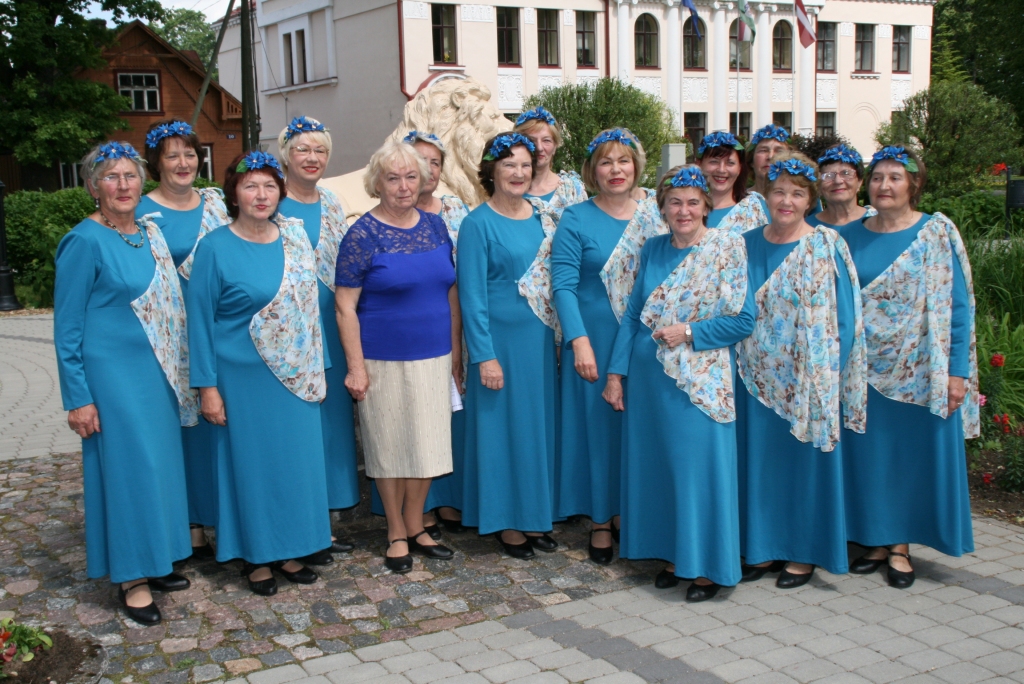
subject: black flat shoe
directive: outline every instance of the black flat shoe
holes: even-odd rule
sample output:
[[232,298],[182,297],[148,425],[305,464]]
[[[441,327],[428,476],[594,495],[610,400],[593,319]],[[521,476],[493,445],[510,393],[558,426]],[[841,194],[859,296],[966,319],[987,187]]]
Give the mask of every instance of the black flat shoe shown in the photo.
[[[915,573],[913,569],[907,572],[897,570],[890,565],[887,572],[887,578],[890,586],[899,589],[905,589],[910,587],[914,582],[916,578]],[[890,550],[889,557],[896,556],[905,558],[910,563],[912,562],[910,555],[891,551]]]
[[270,567],[281,574],[288,580],[293,583],[302,584],[314,584],[319,578],[318,574],[310,568],[304,566],[296,571],[286,571],[283,567],[288,561],[278,561],[269,565]]
[[611,546],[607,547],[595,547],[593,544],[593,535],[597,532],[607,532],[610,530],[602,529],[598,529],[590,531],[590,540],[588,544],[588,550],[590,559],[595,563],[602,565],[607,565],[611,563],[613,559],[613,549]]
[[415,541],[424,534],[431,536],[429,532],[425,530],[407,539],[408,546],[410,551],[420,553],[426,557],[435,559],[448,560],[454,556],[454,552],[449,548],[440,544],[432,545],[423,545]]
[[654,584],[657,589],[665,589],[674,587],[678,585],[680,580],[675,576],[673,572],[666,569],[658,573],[655,578]]
[[127,592],[123,589],[122,585],[118,585],[118,597],[128,616],[135,621],[141,624],[149,626],[155,625],[160,623],[162,619],[161,614],[154,601],[146,606],[139,608],[129,606],[127,602]]
[[435,541],[441,541],[443,537],[438,524],[424,526],[424,531]]
[[251,579],[251,575],[260,568],[269,567],[269,565],[257,565],[249,563],[245,563],[243,568],[241,574],[247,578],[248,586],[253,593],[263,596],[272,596],[277,594],[278,588],[276,580],[272,575],[269,579],[261,580],[255,580]]
[[212,545],[208,542],[201,546],[193,546],[191,555],[188,558],[188,560],[202,560],[216,557],[215,556],[215,551]]
[[688,588],[684,599],[688,602],[700,602],[708,600],[714,597],[722,586],[715,583],[704,585],[700,585],[694,582]]
[[558,543],[546,533],[538,536],[525,535],[529,544],[534,548],[545,552],[550,553],[554,551],[558,548]]
[[190,588],[191,584],[189,579],[179,574],[173,572],[165,576],[152,578],[148,579],[149,588],[164,592],[170,592],[186,590]]
[[[404,574],[410,572],[413,566],[413,561],[411,555],[407,554],[402,556],[394,557],[388,557],[385,551],[385,566],[393,572],[397,574]],[[397,542],[407,540],[400,538],[388,541],[388,547]]]
[[875,573],[882,565],[887,563],[887,558],[875,559],[869,559],[865,557],[861,557],[852,562],[849,567],[849,572],[853,574],[866,575]]
[[612,536],[615,543],[620,543],[620,532],[621,528],[616,526],[612,522],[611,528]]
[[494,535],[503,548],[505,553],[513,558],[524,559],[534,558],[534,554],[533,547],[528,539],[522,543],[518,544],[512,544],[504,541],[500,532]]
[[295,560],[305,565],[313,565],[322,566],[329,565],[334,563],[334,559],[330,548],[328,549],[322,550],[306,556],[297,558]]
[[437,508],[433,512],[436,519],[440,525],[447,533],[458,534],[466,532],[468,528],[462,525],[462,520],[446,519],[441,514]]
[[804,574],[794,574],[789,572],[785,569],[782,570],[776,582],[776,586],[780,588],[796,588],[804,585],[808,583],[814,573],[813,565],[811,571]]
[[765,574],[781,572],[785,566],[785,561],[774,561],[768,565],[762,566],[750,565],[742,564],[741,569],[742,573],[741,582],[753,582],[762,578]]
[[327,550],[332,553],[350,553],[355,549],[355,545],[353,542],[346,540],[335,539]]

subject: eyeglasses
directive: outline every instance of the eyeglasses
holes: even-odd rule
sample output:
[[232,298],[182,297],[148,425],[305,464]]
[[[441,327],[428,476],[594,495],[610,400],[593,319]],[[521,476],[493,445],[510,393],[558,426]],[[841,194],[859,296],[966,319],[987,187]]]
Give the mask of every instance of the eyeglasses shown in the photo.
[[844,180],[850,180],[856,178],[856,173],[851,170],[845,169],[839,172],[826,172],[821,175],[823,182],[832,182],[841,177]]
[[131,173],[121,175],[117,174],[111,174],[101,177],[100,181],[109,184],[119,184],[122,179],[129,184],[139,180],[140,176],[132,173]]
[[313,148],[306,146],[297,146],[292,149],[300,155],[307,155],[311,152],[318,157],[326,157],[328,154],[328,150],[322,146]]

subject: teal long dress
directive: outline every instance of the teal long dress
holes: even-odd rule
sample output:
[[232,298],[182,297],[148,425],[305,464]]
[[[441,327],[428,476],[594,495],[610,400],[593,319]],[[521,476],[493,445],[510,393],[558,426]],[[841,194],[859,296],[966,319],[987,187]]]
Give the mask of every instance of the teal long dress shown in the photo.
[[[216,489],[213,456],[214,451],[212,425],[201,418],[196,426],[182,428],[182,432],[189,517],[189,523],[207,526],[216,526]],[[181,211],[167,208],[147,196],[142,197],[136,210],[136,218],[147,214],[160,213],[152,219],[159,227],[165,238],[176,269],[192,253],[199,235],[205,206],[205,198],[201,198],[199,205],[195,209]],[[189,281],[179,273],[178,277],[183,295],[187,293]]]
[[[558,413],[557,362],[553,330],[542,323],[519,292],[517,281],[527,272],[545,236],[537,213],[525,220],[508,219],[483,203],[464,220],[459,234],[457,272],[464,329],[470,358],[465,399],[466,427],[464,470],[463,523],[486,534],[507,529],[541,532],[552,530],[557,439],[556,428]],[[497,358],[504,373],[504,388],[491,391],[480,383],[480,362]]]
[[[245,241],[225,226],[212,231],[200,241],[194,261],[187,300],[190,355],[190,376],[192,387],[217,387],[225,403],[227,426],[215,426],[218,497],[217,560],[222,562],[237,558],[259,564],[305,556],[331,546],[320,405],[299,399],[280,382],[258,353],[248,330],[252,317],[276,297],[285,271],[282,238],[266,245]],[[325,366],[329,355],[325,347]]]
[[[325,343],[333,366],[326,371],[327,397],[320,405],[327,479],[328,505],[330,509],[344,509],[357,505],[360,500],[358,480],[353,401],[343,382],[347,374],[347,366],[335,316],[334,291],[321,280],[317,279],[321,320]],[[284,198],[279,205],[279,214],[300,219],[314,250],[319,243],[321,227],[321,203],[301,203],[291,198]]]
[[[563,333],[560,381],[560,454],[557,478],[557,513],[560,518],[585,514],[597,523],[603,523],[620,514],[620,483],[622,414],[613,410],[601,396],[606,380],[613,345],[619,325],[600,274],[630,221],[612,218],[590,200],[565,208],[552,245],[551,267],[555,306]],[[576,372],[572,340],[587,336],[597,359],[598,380],[591,384]]]
[[[791,434],[789,423],[748,392],[737,374],[737,431],[739,466],[741,547],[745,562],[751,565],[776,560],[813,564],[838,575],[848,571],[847,536],[843,495],[843,475],[844,443],[837,444],[832,452],[824,452],[798,440]],[[762,229],[745,232],[750,277],[747,285],[756,293],[799,242],[774,244],[765,239]],[[842,258],[836,257],[838,272],[836,278],[840,355],[844,366],[852,345],[854,325],[853,288]]]
[[[869,547],[908,543],[924,544],[954,557],[974,550],[962,415],[959,409],[945,419],[931,413],[930,408],[887,398],[868,385],[868,429],[864,435],[843,429],[845,492],[848,539]],[[914,226],[899,232],[886,234],[871,232],[859,221],[846,225],[840,233],[848,242],[862,285],[867,286],[879,276],[911,245],[930,216],[926,214]],[[956,377],[969,377],[970,314],[966,284],[959,261],[954,257],[951,340],[949,374]]]
[[[637,280],[615,341],[608,372],[624,375],[624,413],[621,480],[622,516],[620,555],[628,559],[657,558],[674,563],[677,577],[705,577],[722,586],[736,585],[740,579],[736,422],[718,423],[690,402],[689,396],[677,387],[656,356],[658,347],[652,336],[653,332],[639,317],[649,296],[693,249],[677,249],[671,245],[671,235],[661,235],[650,238],[643,246]],[[752,291],[749,286],[743,309],[737,316],[719,317],[691,324],[694,350],[701,351],[730,346],[748,336],[753,329],[755,308]],[[730,349],[730,359],[735,367],[735,353]]]
[[[54,334],[63,406],[68,411],[94,403],[99,414],[100,430],[82,441],[87,572],[90,579],[109,575],[112,582],[119,583],[146,577],[162,577],[172,572],[172,563],[191,555],[182,435],[178,400],[157,359],[149,339],[130,304],[149,288],[157,265],[147,240],[142,248],[130,248],[115,231],[86,218],[62,239],[57,251],[54,303]],[[129,238],[138,243],[139,234]]]

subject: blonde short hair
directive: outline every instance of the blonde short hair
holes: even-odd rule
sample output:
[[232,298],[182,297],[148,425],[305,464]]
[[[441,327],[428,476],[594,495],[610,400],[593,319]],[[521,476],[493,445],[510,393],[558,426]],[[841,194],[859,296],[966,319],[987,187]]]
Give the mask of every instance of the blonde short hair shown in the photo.
[[557,148],[562,146],[563,140],[559,127],[551,125],[544,121],[539,119],[531,119],[514,128],[515,132],[528,136],[542,126],[547,128],[550,132]]
[[[307,136],[311,144],[316,145],[321,145],[326,148],[329,161],[332,150],[332,140],[329,131],[311,131],[294,135],[290,138],[287,137],[288,129],[286,126],[280,133],[278,137],[278,142],[280,154],[279,157],[280,164],[287,170],[290,150],[300,136]],[[310,117],[305,117],[306,120],[315,124],[319,124],[320,122]]]
[[[808,190],[810,198],[809,202],[808,213],[814,210],[819,194],[819,187],[817,181],[812,181],[803,175],[793,175],[786,173],[782,174],[796,185]],[[771,159],[772,164],[795,159],[807,165],[813,170],[816,177],[820,177],[818,165],[812,160],[801,152],[790,150],[781,152]],[[767,180],[766,194],[770,194],[776,181]]]
[[372,155],[363,178],[364,189],[371,198],[379,198],[377,186],[383,175],[389,171],[399,168],[415,168],[419,173],[421,186],[430,173],[426,160],[411,145],[395,141],[388,141]]
[[[646,166],[646,154],[638,138],[634,137],[636,148],[618,141],[611,141],[603,143],[596,148],[593,153],[585,159],[581,171],[582,179],[588,191],[593,194],[599,192],[596,176],[596,167],[601,158],[611,155],[620,148],[625,149],[633,161],[635,171],[633,183],[631,190],[638,187]],[[604,133],[615,129],[607,129],[601,133]]]

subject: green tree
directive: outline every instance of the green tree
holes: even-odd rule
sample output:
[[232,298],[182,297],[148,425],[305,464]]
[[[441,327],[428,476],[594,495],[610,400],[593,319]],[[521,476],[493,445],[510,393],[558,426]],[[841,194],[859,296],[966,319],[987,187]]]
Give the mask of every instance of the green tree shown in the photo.
[[641,141],[647,156],[647,165],[641,184],[647,187],[654,187],[663,144],[682,142],[681,138],[674,130],[670,111],[662,100],[618,79],[603,78],[594,85],[577,85],[569,84],[553,88],[546,88],[526,99],[523,110],[541,105],[551,111],[562,127],[564,142],[555,157],[554,168],[579,171],[585,159],[589,142],[602,130],[618,126],[625,127],[632,131]]
[[[77,159],[96,141],[125,126],[119,115],[126,102],[108,85],[76,78],[76,72],[83,68],[103,68],[102,49],[114,41],[115,33],[101,20],[88,19],[82,14],[91,3],[87,0],[1,0],[0,6],[0,150],[12,151],[21,163],[48,166],[58,159]],[[157,0],[103,0],[97,4],[117,21],[133,17],[156,19],[163,12]]]
[[943,25],[937,30],[932,50],[932,66],[931,70],[932,82],[965,82],[969,80],[968,75],[964,67],[964,61],[955,44],[955,35],[952,29],[947,25]]
[[198,53],[204,66],[208,64],[213,52],[216,41],[216,33],[207,21],[204,14],[196,10],[182,8],[167,10],[161,21],[150,24],[153,30],[179,50],[193,50]]

